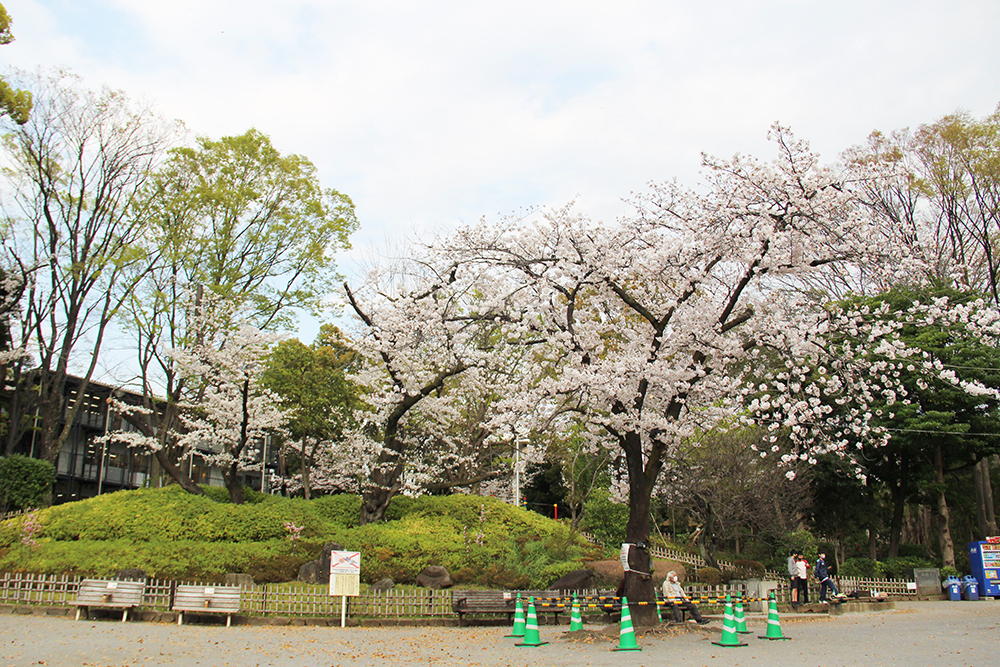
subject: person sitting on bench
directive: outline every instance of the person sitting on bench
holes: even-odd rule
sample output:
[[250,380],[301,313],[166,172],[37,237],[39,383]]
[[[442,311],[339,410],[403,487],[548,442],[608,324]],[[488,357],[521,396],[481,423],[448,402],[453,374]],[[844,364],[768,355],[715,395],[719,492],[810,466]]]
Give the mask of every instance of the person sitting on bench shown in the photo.
[[669,571],[663,585],[663,595],[666,602],[671,604],[673,613],[674,621],[678,623],[682,621],[681,610],[685,611],[691,614],[692,620],[700,625],[710,624],[710,620],[703,618],[697,606],[691,601],[685,597],[685,592],[679,583],[678,574],[674,571]]

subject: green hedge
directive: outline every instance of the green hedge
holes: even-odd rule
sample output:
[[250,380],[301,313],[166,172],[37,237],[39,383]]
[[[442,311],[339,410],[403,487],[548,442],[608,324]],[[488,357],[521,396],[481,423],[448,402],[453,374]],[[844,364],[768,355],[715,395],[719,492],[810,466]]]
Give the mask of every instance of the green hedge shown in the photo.
[[258,583],[286,581],[295,577],[302,564],[317,557],[321,548],[319,544],[292,544],[287,539],[252,543],[209,543],[184,540],[166,543],[136,542],[125,540],[88,541],[70,542],[44,542],[31,550],[30,559],[24,559],[24,549],[16,546],[0,557],[0,570],[10,572],[25,571],[46,574],[70,574],[84,576],[109,577],[124,568],[141,568],[152,578],[206,582],[221,581],[226,573],[247,573]]
[[19,455],[15,455],[8,457],[0,457],[0,513],[43,507],[47,502],[55,476],[55,468],[52,463]]
[[[234,505],[218,491],[196,497],[175,487],[118,492],[42,510],[37,515],[42,528],[35,547],[21,545],[21,524],[17,518],[0,523],[0,570],[108,576],[123,568],[142,567],[150,577],[210,581],[228,572],[244,572],[263,582],[293,579],[300,565],[317,557],[324,543],[335,542],[362,554],[362,579],[369,584],[387,576],[399,583],[410,583],[428,565],[444,565],[459,584],[471,585],[544,588],[568,571],[584,567],[584,560],[599,556],[596,549],[558,522],[490,498],[460,495],[403,499],[384,523],[356,527],[361,499],[353,495],[326,496],[310,501],[257,494],[249,504]],[[300,540],[290,540],[285,521],[303,527]]]

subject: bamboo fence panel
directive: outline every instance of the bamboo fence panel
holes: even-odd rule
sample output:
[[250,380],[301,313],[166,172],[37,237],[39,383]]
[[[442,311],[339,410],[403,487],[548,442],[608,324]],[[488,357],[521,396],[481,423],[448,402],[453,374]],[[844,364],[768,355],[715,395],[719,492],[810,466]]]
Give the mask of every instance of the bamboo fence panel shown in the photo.
[[[328,587],[323,585],[262,584],[242,587],[241,614],[261,616],[314,617],[340,617],[341,598],[329,595]],[[451,591],[424,589],[393,589],[389,590],[365,590],[359,597],[348,597],[348,616],[355,618],[445,618],[453,616]],[[0,573],[0,605],[66,606],[75,599],[81,578],[77,576]],[[915,585],[907,580],[884,580],[843,577],[837,581],[840,592],[875,589],[892,596],[912,596],[916,594]],[[161,611],[170,611],[176,586],[182,584],[211,587],[219,583],[181,582],[147,578],[143,601],[143,608]],[[690,586],[685,589],[694,597],[713,597],[745,593],[745,585],[722,585],[718,586]],[[783,603],[789,600],[788,579],[778,580],[777,599]],[[594,596],[599,591],[576,591],[580,597]],[[571,600],[573,592],[567,592],[566,599]]]

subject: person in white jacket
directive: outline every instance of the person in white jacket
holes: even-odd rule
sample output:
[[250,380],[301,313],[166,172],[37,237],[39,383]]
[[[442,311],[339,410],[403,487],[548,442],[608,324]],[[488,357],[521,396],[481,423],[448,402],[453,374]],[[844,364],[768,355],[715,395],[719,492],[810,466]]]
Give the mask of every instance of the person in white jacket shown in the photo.
[[669,571],[663,583],[662,589],[665,601],[670,604],[673,614],[674,622],[682,622],[681,611],[687,611],[691,616],[693,621],[701,625],[709,624],[711,620],[703,618],[697,606],[691,600],[687,598],[683,589],[679,583],[679,579],[676,571]]

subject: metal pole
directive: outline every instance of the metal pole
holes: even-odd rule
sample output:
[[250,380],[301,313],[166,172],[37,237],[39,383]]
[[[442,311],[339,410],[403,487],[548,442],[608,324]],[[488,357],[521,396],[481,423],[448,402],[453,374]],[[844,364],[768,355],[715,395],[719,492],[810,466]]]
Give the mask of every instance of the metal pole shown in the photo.
[[109,430],[110,417],[111,411],[112,398],[110,395],[106,400],[106,409],[104,429],[104,437],[102,441],[102,452],[99,473],[97,495],[102,495],[103,483],[105,475],[105,471],[107,447],[107,438]]
[[520,438],[515,441],[514,477],[513,491],[514,493],[514,503],[516,506],[520,506]]
[[261,486],[261,493],[268,493],[267,475],[267,446],[270,439],[270,434],[265,434],[262,451],[262,464],[261,471],[262,475]]

